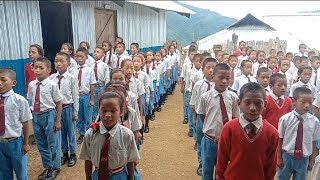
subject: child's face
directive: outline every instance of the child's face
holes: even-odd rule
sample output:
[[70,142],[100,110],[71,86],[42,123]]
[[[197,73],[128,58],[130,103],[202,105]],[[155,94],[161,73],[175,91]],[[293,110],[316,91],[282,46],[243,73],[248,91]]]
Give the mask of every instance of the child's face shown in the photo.
[[88,57],[87,56],[84,52],[79,51],[79,52],[76,53],[76,60],[79,65],[84,65]]
[[29,58],[33,61],[34,61],[38,58],[41,57],[41,56],[36,47],[30,47],[29,50]]
[[166,55],[166,50],[164,49],[160,49],[160,52],[164,58]]
[[245,48],[241,50],[241,54],[242,56],[246,56],[247,52],[246,54],[246,49]]
[[169,51],[171,53],[173,53],[175,49],[174,46],[170,46]]
[[103,50],[99,48],[95,48],[94,50],[94,54],[92,55],[94,55],[94,59],[97,61],[101,59],[102,59],[105,54]]
[[296,107],[296,111],[300,114],[303,114],[309,112],[312,106],[313,100],[313,96],[310,94],[300,94],[297,100],[295,99],[293,99],[293,103]]
[[312,61],[311,65],[313,69],[318,70],[320,66],[320,59],[315,59],[317,60]]
[[222,56],[222,62],[226,64],[228,63],[229,55],[226,55]]
[[290,68],[290,64],[289,60],[281,60],[280,66],[280,70],[283,72],[285,72]]
[[268,87],[269,84],[270,74],[269,72],[261,72],[257,78],[258,81],[261,86],[265,88]]
[[70,55],[72,52],[67,45],[62,45],[62,48],[61,46],[60,52],[62,52],[66,53]]
[[126,83],[125,79],[125,75],[124,74],[120,72],[115,72],[117,73],[113,73],[111,79],[111,80],[115,82],[119,81],[125,83]]
[[150,63],[154,60],[154,57],[152,52],[147,52],[146,54],[147,58],[146,56],[147,60],[147,62]]
[[116,52],[119,56],[120,55],[124,52],[124,46],[123,48],[122,44],[117,44],[116,47]]
[[104,43],[103,42],[102,47],[105,51],[106,52],[108,52],[111,48],[108,43]]
[[299,50],[302,54],[306,51],[306,46],[302,45]]
[[272,58],[271,58],[268,63],[269,68],[272,69],[272,70],[276,68],[278,63],[277,60],[278,59]]
[[256,60],[256,52],[254,51],[250,53],[249,59],[252,61]]
[[134,57],[132,61],[133,61],[134,69],[135,71],[139,71],[140,70],[142,66],[142,62],[140,57]]
[[231,57],[229,61],[228,62],[229,66],[233,68],[235,68],[236,67],[238,62],[236,57]]
[[293,55],[288,55],[287,57],[289,60],[291,62],[293,58]]
[[205,66],[203,70],[204,75],[206,79],[210,81],[211,80],[213,79],[213,72],[214,68],[216,65],[216,63],[214,62],[208,62]]
[[200,58],[194,58],[194,61],[193,62],[195,66],[195,68],[199,70],[200,69],[202,64]]
[[161,54],[160,53],[156,53],[155,55],[155,59],[158,63],[161,59]]
[[243,95],[242,99],[238,101],[241,110],[243,113],[244,117],[247,121],[252,122],[258,119],[265,108],[265,100],[263,97],[262,93],[258,92],[248,92]]
[[138,50],[136,46],[132,45],[130,47],[131,54],[136,55],[138,52]]
[[85,43],[81,43],[80,46],[80,48],[83,48],[87,50],[88,52],[89,49]]
[[14,80],[11,78],[10,77],[7,73],[0,73],[0,93],[3,94],[11,90],[13,86],[14,87],[16,84],[16,80]]
[[309,69],[304,69],[300,75],[299,75],[301,79],[300,79],[303,83],[307,84],[309,81],[311,77],[312,73],[313,72]]
[[246,55],[249,56],[250,52],[254,49],[248,48],[246,51]]
[[188,55],[190,60],[193,60],[193,58],[196,53],[197,52],[190,52]]
[[119,101],[117,98],[110,98],[108,99],[104,99],[100,102],[99,115],[102,122],[104,126],[108,128],[112,127],[117,124],[122,112],[121,111]]
[[277,58],[280,60],[284,59],[285,56],[284,53],[281,53],[277,55]]
[[276,56],[276,50],[271,50],[270,52],[270,56]]
[[56,70],[61,74],[62,74],[67,71],[67,69],[70,64],[70,62],[68,62],[65,56],[57,55],[55,58],[55,62],[54,62]]
[[221,62],[222,61],[222,57],[223,53],[224,52],[221,51],[217,52],[217,53],[215,57],[217,60]]
[[287,80],[284,78],[280,78],[276,80],[274,84],[275,85],[270,84],[270,87],[275,95],[279,97],[285,94],[287,89]]
[[246,44],[243,42],[242,41],[239,45],[239,49],[242,49],[246,47]]
[[219,92],[223,92],[228,88],[230,79],[230,71],[226,70],[218,70],[218,71],[213,73],[213,80],[215,84],[215,89]]
[[134,70],[134,66],[132,61],[126,61],[123,67],[124,72],[125,70],[126,78],[129,79],[132,77]]
[[310,60],[315,56],[317,55],[314,53],[309,53],[308,58]]
[[263,62],[264,64],[265,58],[265,53],[259,53],[257,59],[258,63],[262,64]]
[[252,62],[246,62],[242,68],[240,69],[242,69],[242,73],[247,76],[252,72]]
[[41,81],[48,77],[49,73],[50,75],[51,70],[52,69],[48,68],[44,62],[36,61],[34,65],[34,70],[35,74],[39,81]]
[[305,60],[302,60],[299,66],[300,67],[304,66],[309,65],[309,60],[307,59],[303,59]]

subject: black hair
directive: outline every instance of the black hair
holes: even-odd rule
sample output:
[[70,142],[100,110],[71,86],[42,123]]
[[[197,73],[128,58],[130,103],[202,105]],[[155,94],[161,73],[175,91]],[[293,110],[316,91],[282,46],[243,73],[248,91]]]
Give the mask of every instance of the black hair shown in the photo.
[[312,68],[308,65],[304,65],[302,66],[298,69],[298,73],[299,75],[302,74],[303,71],[307,69],[309,69],[312,73]]
[[118,101],[120,108],[120,112],[122,113],[124,109],[123,105],[125,102],[125,100],[123,96],[116,92],[112,91],[113,92],[104,92],[100,94],[99,101],[99,107],[101,107],[101,103],[104,99],[117,98],[118,100]]
[[63,46],[68,46],[66,47],[70,50],[68,51],[71,51],[71,54],[69,55],[73,56],[74,54],[74,48],[72,44],[67,42],[68,43],[64,43],[60,46],[62,47]]
[[306,46],[306,45],[302,43],[302,44],[299,45],[299,50],[302,46]]
[[115,40],[119,39],[122,43],[123,42],[123,38],[121,37],[116,37]]
[[215,62],[213,63],[218,64],[218,61],[214,58],[209,58],[205,59],[202,63],[202,69],[204,69],[207,64],[211,62]]
[[222,56],[223,57],[230,54],[226,53],[223,53]]
[[39,61],[39,62],[43,62],[44,63],[46,67],[50,69],[51,67],[51,62],[48,58],[44,57],[40,57],[36,59],[35,62],[35,63]]
[[206,52],[205,52],[201,54],[200,60],[203,61],[205,59],[203,58],[207,56],[211,57],[210,53]]
[[84,48],[79,48],[75,51],[77,52],[75,53],[82,52],[87,56],[88,55],[88,51]]
[[[114,68],[113,70],[112,68],[111,75],[112,78],[112,75],[119,72],[125,75],[125,73],[123,69],[121,68]],[[110,77],[110,79],[111,79],[111,78]]]
[[304,60],[309,60],[308,57],[304,56],[301,56],[300,58],[300,62],[302,62]]
[[312,91],[308,88],[306,87],[299,87],[295,89],[293,93],[293,99],[298,100],[300,96],[304,94],[308,95],[312,95]]
[[188,53],[189,56],[191,52],[193,52],[197,53],[197,51],[196,47],[192,46],[194,47],[189,48]]
[[271,76],[269,80],[269,85],[270,83],[273,87],[274,86],[277,80],[280,79],[286,79],[286,76],[284,74],[276,73],[272,75]]
[[193,59],[200,58],[201,61],[201,54],[198,53],[194,55]]
[[231,59],[232,58],[236,58],[237,62],[238,61],[237,56],[233,55],[230,55],[228,59],[229,62]]
[[121,45],[124,49],[125,51],[125,44],[122,42],[119,43],[115,46]]
[[244,67],[246,63],[253,63],[249,60],[243,60],[241,63],[241,68],[243,68]]
[[311,58],[311,62],[313,62],[317,60],[320,60],[320,57],[318,56],[314,56]]
[[[125,64],[125,63],[129,61],[133,63],[131,59],[124,59],[121,63],[121,68],[123,68]],[[137,57],[136,55],[135,57]]]
[[294,63],[301,62],[301,57],[299,56],[294,56],[293,61]]
[[135,42],[134,42],[129,45],[131,46],[135,46],[139,51],[139,44]]
[[230,66],[224,63],[220,63],[218,64],[214,67],[214,71],[212,72],[216,73],[220,71],[221,70],[231,71],[230,70]]
[[58,56],[62,56],[66,58],[67,62],[70,62],[71,57],[70,56],[70,55],[64,52],[59,52],[55,55]]
[[38,44],[33,44],[29,46],[29,48],[33,47],[37,49],[38,53],[42,56],[44,56],[44,51],[42,47]]
[[273,56],[269,56],[267,59],[268,64],[271,59],[274,59],[278,60],[278,58],[277,57],[272,55]]
[[239,99],[242,100],[246,93],[247,94],[249,92],[258,94],[259,92],[262,96],[264,100],[266,97],[266,93],[263,87],[259,84],[255,82],[249,82],[251,83],[247,83],[241,87],[240,92]]
[[270,70],[266,67],[262,67],[258,69],[257,73],[257,77],[259,77],[261,73],[265,72],[270,73]]
[[223,51],[221,50],[217,50],[216,52],[215,50],[215,55],[217,55],[217,54],[222,52],[223,54]]
[[0,74],[5,74],[12,80],[16,80],[16,72],[12,69],[8,67],[0,67]]
[[286,52],[286,57],[291,56],[293,56],[293,53],[289,52],[287,54]]
[[103,50],[102,46],[96,46],[95,49],[99,49],[103,51],[103,55],[104,54],[106,53],[104,49]]
[[284,52],[282,51],[278,51],[276,55],[278,56],[280,54],[284,54]]
[[313,54],[314,55],[316,55],[316,52],[312,51],[311,50],[308,54],[308,57]]
[[79,47],[80,49],[80,46],[82,43],[86,45],[89,51],[90,47],[90,46],[88,42],[86,41],[82,41],[81,43],[80,41]]

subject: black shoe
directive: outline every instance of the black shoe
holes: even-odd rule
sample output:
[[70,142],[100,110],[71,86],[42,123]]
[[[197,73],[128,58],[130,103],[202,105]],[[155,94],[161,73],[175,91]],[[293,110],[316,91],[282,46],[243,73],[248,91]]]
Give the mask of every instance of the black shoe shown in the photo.
[[158,112],[161,112],[161,107],[159,107],[155,110]]
[[63,166],[69,159],[68,155],[63,155],[61,158],[61,166]]
[[55,180],[57,176],[58,176],[60,172],[60,168],[56,168],[58,169],[53,169],[49,170],[45,179],[46,180]]
[[77,144],[82,144],[83,140],[83,136],[82,135],[80,136],[79,137],[77,141]]
[[197,150],[197,142],[195,142],[194,149],[196,152]]
[[45,169],[38,177],[38,180],[45,180],[45,179],[47,175],[50,170],[49,169]]
[[68,167],[72,167],[76,164],[77,160],[77,157],[75,155],[71,155],[68,162]]
[[147,125],[144,129],[145,134],[146,133],[149,133],[149,127]]
[[151,114],[151,121],[154,121],[155,119],[155,115],[153,114]]
[[189,130],[188,135],[189,137],[193,137],[193,131],[191,130]]
[[184,119],[183,122],[183,124],[187,124],[188,123],[188,119]]
[[197,171],[197,175],[202,176],[202,164],[200,163],[198,168]]

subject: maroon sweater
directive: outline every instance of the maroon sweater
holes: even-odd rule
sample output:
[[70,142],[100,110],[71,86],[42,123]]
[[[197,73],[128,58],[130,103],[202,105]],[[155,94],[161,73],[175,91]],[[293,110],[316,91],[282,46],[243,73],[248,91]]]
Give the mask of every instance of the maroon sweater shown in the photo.
[[256,136],[252,139],[248,137],[245,131],[241,126],[238,118],[237,118],[230,121],[223,127],[219,141],[217,162],[216,169],[217,179],[220,180],[273,180],[276,173],[277,160],[276,157],[277,148],[279,137],[278,131],[270,124],[263,119],[263,123]]
[[279,120],[283,115],[288,113],[292,111],[292,102],[290,98],[286,97],[285,96],[284,102],[283,102],[281,107],[280,108],[276,101],[276,100],[273,99],[271,95],[268,95],[266,98],[266,108],[263,112],[262,114],[262,118],[265,119],[272,125],[277,129],[278,129],[278,126]]

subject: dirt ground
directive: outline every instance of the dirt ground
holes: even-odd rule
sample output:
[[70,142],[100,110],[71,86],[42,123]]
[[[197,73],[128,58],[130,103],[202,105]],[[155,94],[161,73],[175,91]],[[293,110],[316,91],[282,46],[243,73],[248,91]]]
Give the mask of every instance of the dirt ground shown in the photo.
[[[193,139],[187,136],[188,129],[187,125],[182,124],[183,117],[182,113],[182,96],[177,87],[175,94],[168,97],[167,103],[162,107],[162,111],[160,113],[156,113],[156,120],[151,122],[150,123],[150,132],[144,136],[144,143],[141,147],[140,153],[141,159],[138,167],[142,180],[197,180],[202,179],[195,173],[198,166],[196,155],[196,151],[194,151],[194,143]],[[40,155],[38,152],[36,145],[32,145],[28,155],[28,175],[30,180],[36,180],[38,175],[44,170],[42,166]],[[85,180],[84,165],[84,161],[80,160],[79,159],[75,167],[70,168],[65,165],[61,168],[61,172],[57,179],[58,180]],[[77,154],[79,154],[80,145],[78,145]]]

